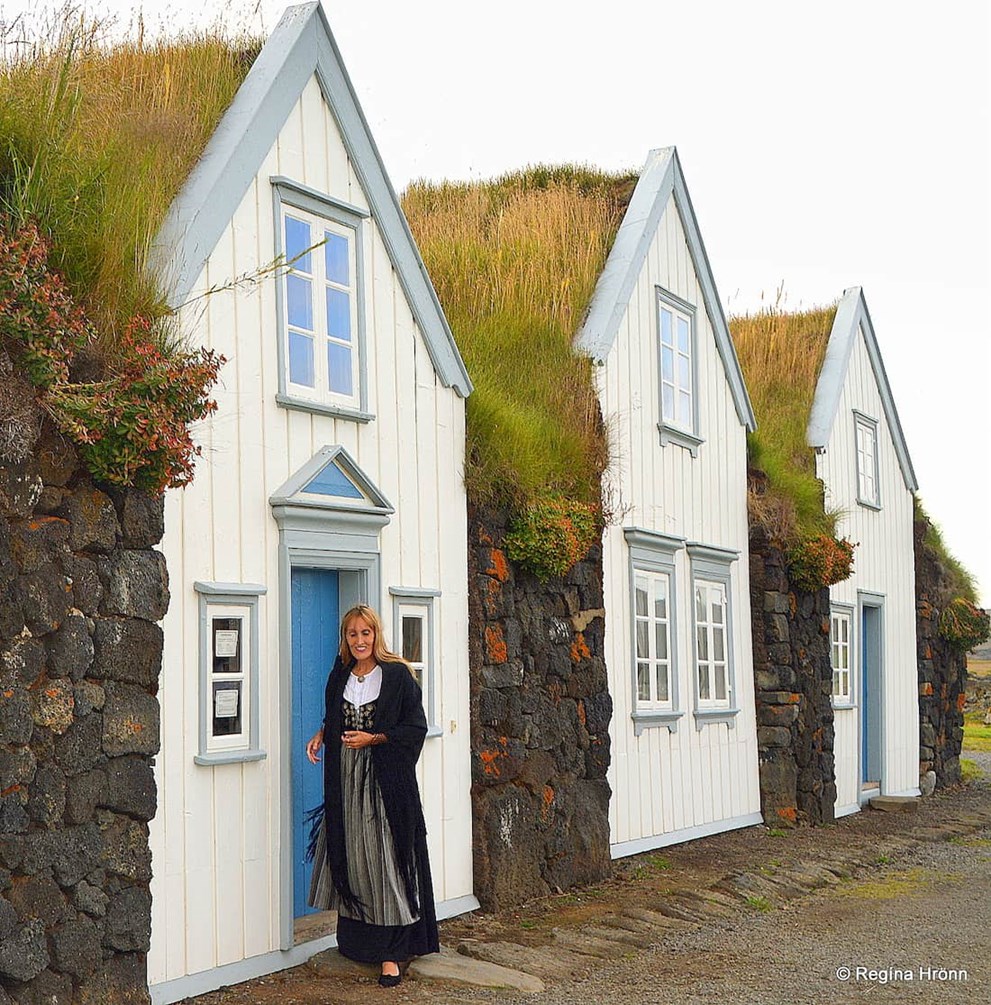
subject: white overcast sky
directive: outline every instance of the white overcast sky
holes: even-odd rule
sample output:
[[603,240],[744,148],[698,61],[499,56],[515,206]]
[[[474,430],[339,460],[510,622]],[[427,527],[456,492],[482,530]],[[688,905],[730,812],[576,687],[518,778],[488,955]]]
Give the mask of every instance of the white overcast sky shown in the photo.
[[[536,162],[586,162],[610,169],[638,167],[651,147],[677,145],[723,303],[731,313],[757,309],[783,287],[789,309],[829,302],[854,284],[865,291],[926,507],[942,528],[950,547],[978,576],[985,606],[991,605],[991,404],[988,295],[991,276],[991,164],[989,160],[989,17],[987,0],[833,0],[805,3],[794,0],[614,0],[596,5],[578,0],[325,0],[329,21],[396,190],[414,178],[479,178]],[[285,6],[280,0],[228,4],[214,0],[146,1],[143,8],[147,32],[214,21],[270,33]],[[93,0],[86,9],[131,20],[136,6],[117,0]],[[40,3],[0,0],[0,21]]]

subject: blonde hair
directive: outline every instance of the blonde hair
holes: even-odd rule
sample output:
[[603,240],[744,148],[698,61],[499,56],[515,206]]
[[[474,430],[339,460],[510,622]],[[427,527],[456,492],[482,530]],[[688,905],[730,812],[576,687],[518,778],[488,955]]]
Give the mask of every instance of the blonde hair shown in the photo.
[[349,668],[356,662],[351,653],[346,637],[347,630],[350,622],[357,618],[363,619],[374,631],[373,656],[376,663],[389,662],[401,662],[409,668],[408,662],[401,656],[389,650],[386,645],[382,623],[380,618],[374,609],[364,604],[357,604],[346,612],[342,618],[340,632],[340,645],[339,652],[345,667]]

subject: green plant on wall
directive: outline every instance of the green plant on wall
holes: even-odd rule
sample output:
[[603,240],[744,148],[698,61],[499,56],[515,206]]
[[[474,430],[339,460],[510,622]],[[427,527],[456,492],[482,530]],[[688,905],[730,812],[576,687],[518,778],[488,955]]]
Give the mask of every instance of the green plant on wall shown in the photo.
[[826,534],[820,534],[805,540],[788,551],[791,581],[802,589],[812,592],[845,580],[851,575],[853,567],[854,544],[845,538],[838,539]]
[[949,602],[944,608],[939,619],[939,634],[959,652],[966,652],[981,644],[987,638],[991,629],[991,620],[987,612],[977,607],[970,601],[962,597],[957,597]]
[[118,340],[114,358],[104,364],[97,379],[83,379],[74,374],[74,366],[85,369],[85,354],[98,343],[99,330],[69,292],[60,275],[48,267],[50,246],[32,222],[12,233],[8,225],[0,223],[0,350],[28,379],[35,390],[37,405],[74,444],[93,475],[103,481],[158,492],[190,482],[199,448],[191,440],[190,425],[208,415],[216,406],[208,396],[224,360],[208,350],[164,352],[148,320],[136,315]]
[[557,497],[543,500],[531,504],[513,520],[505,540],[506,552],[512,560],[535,575],[542,581],[562,575],[586,554],[598,536],[600,530],[599,511],[597,506]]

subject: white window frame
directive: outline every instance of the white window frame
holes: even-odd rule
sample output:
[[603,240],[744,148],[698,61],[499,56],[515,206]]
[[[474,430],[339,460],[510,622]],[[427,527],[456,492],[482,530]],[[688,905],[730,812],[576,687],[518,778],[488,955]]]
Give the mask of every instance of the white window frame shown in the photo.
[[[338,200],[284,177],[272,177],[275,220],[276,256],[283,264],[276,283],[279,349],[277,402],[282,407],[335,416],[359,422],[369,422],[375,417],[368,409],[367,348],[365,290],[365,226],[370,214],[363,209]],[[303,277],[312,283],[312,303],[314,350],[314,386],[292,382],[289,361],[290,331],[288,316],[287,284],[292,276]],[[297,263],[286,259],[286,217],[303,221],[311,226],[312,248],[309,257],[312,270],[301,274]],[[326,292],[329,288],[349,293],[351,338],[349,343],[332,337],[327,330]],[[332,281],[325,275],[324,232],[346,238],[349,250],[349,282],[346,286]],[[352,353],[352,393],[348,395],[330,390],[328,355],[329,344],[349,345]]]
[[410,662],[418,675],[428,727],[427,737],[442,735],[443,730],[439,723],[440,710],[437,694],[439,674],[437,664],[438,648],[435,644],[435,603],[441,591],[414,587],[390,587],[389,592],[393,599],[394,624],[393,635],[395,651],[404,656],[403,618],[418,618],[422,620],[422,635],[421,662]]
[[[857,469],[857,501],[862,506],[873,509],[881,509],[878,448],[878,421],[855,410],[854,414],[855,436],[855,450]],[[869,489],[873,484],[873,492]]]
[[[701,729],[708,723],[725,722],[730,728],[734,728],[739,711],[735,673],[735,640],[732,565],[739,557],[738,551],[689,542],[687,546],[691,567],[691,585],[692,665],[694,712],[697,729]],[[719,590],[723,599],[723,660],[715,661],[714,644],[716,624],[708,620],[700,622],[698,617],[696,591],[700,587],[704,588],[707,594],[706,609],[707,617],[710,609],[708,595],[710,590]],[[700,696],[700,673],[702,662],[711,668],[721,664],[725,669],[726,696],[722,699]],[[705,660],[700,659],[699,628],[706,629],[707,655]]]
[[[193,586],[199,597],[199,684],[200,696],[199,751],[193,762],[202,765],[215,765],[264,759],[267,753],[259,748],[259,600],[267,591],[263,585],[195,582]],[[237,673],[214,672],[215,651],[218,641],[214,626],[216,621],[234,619],[240,622],[236,642],[240,663]],[[214,730],[216,693],[225,683],[239,686],[225,689],[237,691],[241,725],[240,732],[233,734],[216,734]]]
[[[699,431],[697,310],[695,306],[660,287],[655,287],[656,307],[655,311],[658,379],[658,428],[661,445],[677,444],[689,450],[693,456],[697,456],[698,448],[703,441]],[[685,394],[690,396],[688,421],[678,418],[678,397]],[[688,327],[687,350],[677,336],[679,321]],[[671,344],[665,341],[664,315],[670,315]]]
[[[635,735],[639,736],[645,728],[663,727],[674,733],[685,711],[681,708],[678,651],[678,619],[677,554],[684,549],[685,539],[639,528],[624,528],[624,535],[628,544],[629,562],[629,602],[631,689],[631,704]],[[645,576],[652,580],[663,578],[667,583],[668,701],[641,700],[639,696],[639,664],[644,661],[638,658],[636,593],[638,576]],[[657,622],[651,617],[648,623],[653,627]],[[651,661],[651,671],[655,669],[656,661]]]
[[[854,647],[854,620],[852,607],[837,605],[832,605],[830,613],[830,649],[832,673],[832,698],[834,707],[854,707],[853,679],[854,671],[853,658],[856,651]],[[842,639],[842,627],[845,623],[846,629],[846,639]]]

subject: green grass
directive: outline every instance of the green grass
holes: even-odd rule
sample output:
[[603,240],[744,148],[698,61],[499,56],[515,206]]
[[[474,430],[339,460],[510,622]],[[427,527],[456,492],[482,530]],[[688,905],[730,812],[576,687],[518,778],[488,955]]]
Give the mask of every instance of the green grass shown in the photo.
[[762,913],[770,912],[773,908],[773,904],[766,896],[760,895],[749,895],[744,899],[749,907]]
[[835,533],[836,514],[824,511],[821,485],[815,475],[814,455],[806,440],[806,431],[816,384],[836,310],[835,305],[789,314],[774,306],[754,314],[729,318],[729,324],[755,413],[758,429],[748,436],[748,453],[750,464],[766,473],[768,481],[766,494],[756,498],[752,492],[749,502],[752,517],[763,523],[773,540],[789,547],[808,537]]
[[101,23],[83,19],[67,7],[46,36],[27,46],[7,49],[8,57],[0,65],[0,211],[14,226],[33,217],[53,242],[52,262],[100,329],[103,351],[110,352],[131,316],[163,317],[164,305],[156,280],[146,269],[152,241],[168,209],[245,76],[257,50],[256,43],[189,31],[173,40],[145,45],[140,36],[108,47]]
[[554,494],[597,505],[600,477],[607,461],[606,441],[589,361],[573,353],[572,340],[580,326],[636,180],[634,176],[606,174],[582,167],[534,167],[482,183],[413,183],[403,196],[403,207],[476,389],[467,401],[467,487],[471,500],[484,504],[507,504],[517,509]]
[[962,746],[963,751],[991,752],[991,727],[983,723],[984,714],[980,712],[973,712],[965,715],[964,720],[964,736]]
[[782,838],[787,836],[788,831],[782,828],[770,827],[767,832],[768,836],[776,838]]

